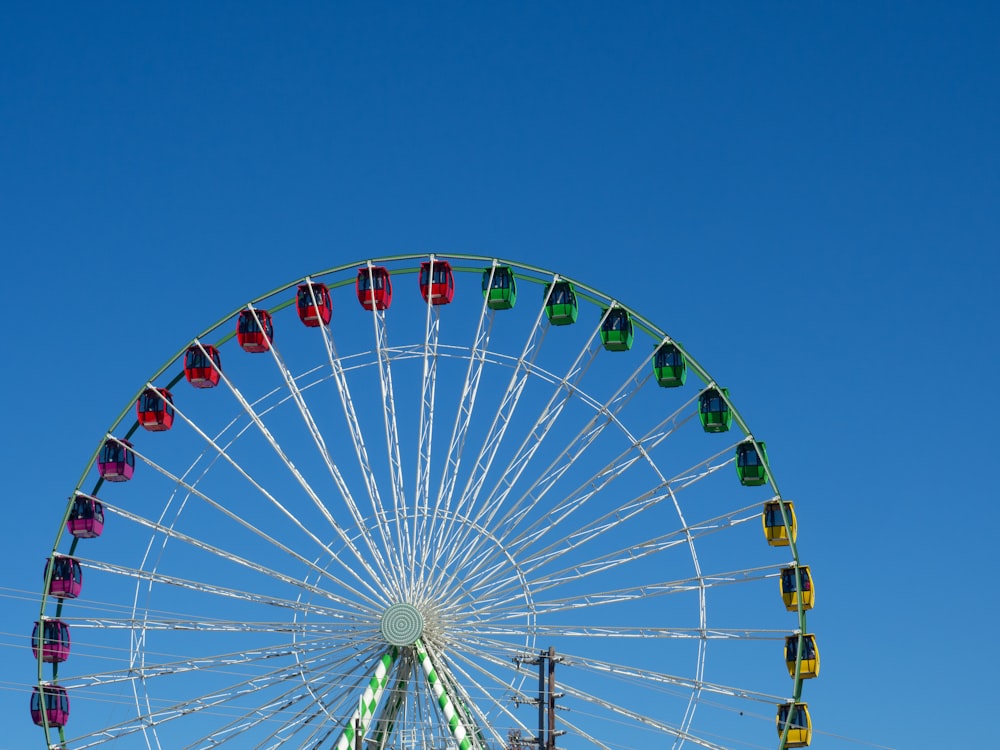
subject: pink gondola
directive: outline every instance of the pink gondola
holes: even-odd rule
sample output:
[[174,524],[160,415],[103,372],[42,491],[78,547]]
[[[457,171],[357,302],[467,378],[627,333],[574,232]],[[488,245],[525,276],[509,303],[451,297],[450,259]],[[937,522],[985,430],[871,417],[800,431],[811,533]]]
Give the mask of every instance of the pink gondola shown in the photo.
[[[37,725],[59,728],[65,726],[68,721],[70,712],[69,699],[66,689],[55,685],[48,685],[40,689],[36,686],[33,691],[30,703],[30,711],[33,722]],[[44,714],[43,711],[43,699],[44,701]]]
[[[43,662],[52,663],[61,663],[68,659],[70,652],[70,637],[69,626],[64,621],[56,620],[44,620],[43,634],[41,640],[41,657]],[[35,622],[32,637],[32,650],[35,660],[39,655],[39,634],[40,626],[39,622]]]
[[376,310],[385,310],[389,308],[392,300],[392,290],[391,279],[388,271],[385,267],[375,266],[359,268],[356,283],[356,291],[359,302],[363,308],[369,311]]
[[[66,556],[56,556],[54,562],[49,587],[49,595],[59,598],[76,598],[82,590],[82,565],[74,558]],[[51,561],[47,559],[44,575],[48,578],[48,567]]]
[[95,498],[81,493],[76,493],[67,523],[67,531],[76,538],[95,538],[101,535],[104,525],[104,508],[102,503]]
[[135,465],[135,456],[131,448],[131,443],[126,440],[118,440],[110,438],[105,441],[98,458],[98,468],[101,478],[110,482],[122,482],[130,480],[133,476]]

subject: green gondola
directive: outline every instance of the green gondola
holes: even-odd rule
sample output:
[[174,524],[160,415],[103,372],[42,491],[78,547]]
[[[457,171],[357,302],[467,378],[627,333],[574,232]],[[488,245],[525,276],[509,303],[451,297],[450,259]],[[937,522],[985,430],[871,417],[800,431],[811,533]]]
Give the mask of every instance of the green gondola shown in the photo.
[[699,398],[699,411],[703,429],[707,432],[716,433],[728,431],[732,421],[732,412],[728,404],[728,389],[720,389],[712,387],[702,392]]
[[547,301],[545,310],[550,323],[557,326],[576,323],[578,315],[578,303],[574,287],[570,282],[563,280],[558,280],[547,285],[545,292]]
[[658,348],[652,357],[654,373],[660,387],[677,387],[685,384],[687,371],[685,358],[680,349],[674,343],[665,343]]
[[736,452],[736,468],[741,484],[745,486],[756,486],[763,485],[767,480],[767,456],[765,443],[757,441],[761,451],[757,450],[752,442],[745,442],[738,445]]
[[484,269],[482,277],[482,289],[488,305],[492,310],[510,309],[514,307],[517,294],[515,277],[511,268],[507,266],[495,266],[497,267]]
[[634,332],[630,314],[624,307],[614,306],[605,310],[601,330],[601,338],[605,349],[609,351],[626,351],[630,349],[634,340]]

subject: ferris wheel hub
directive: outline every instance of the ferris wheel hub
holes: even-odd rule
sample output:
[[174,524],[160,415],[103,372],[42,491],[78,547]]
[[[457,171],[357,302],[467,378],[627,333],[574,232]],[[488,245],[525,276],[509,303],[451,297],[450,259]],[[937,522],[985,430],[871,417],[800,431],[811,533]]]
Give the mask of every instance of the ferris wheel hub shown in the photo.
[[412,645],[422,636],[424,628],[424,617],[415,606],[407,603],[396,603],[388,607],[383,614],[381,619],[380,628],[383,638],[390,644],[399,647]]

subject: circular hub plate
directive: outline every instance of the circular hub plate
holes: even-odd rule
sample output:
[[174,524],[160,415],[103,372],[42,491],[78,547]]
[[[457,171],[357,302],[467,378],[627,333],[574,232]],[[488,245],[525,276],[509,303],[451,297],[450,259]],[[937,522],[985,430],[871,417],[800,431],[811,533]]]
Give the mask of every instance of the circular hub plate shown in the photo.
[[423,634],[424,621],[420,612],[412,605],[405,603],[396,603],[387,608],[382,617],[380,627],[383,637],[389,644],[397,646],[410,646]]

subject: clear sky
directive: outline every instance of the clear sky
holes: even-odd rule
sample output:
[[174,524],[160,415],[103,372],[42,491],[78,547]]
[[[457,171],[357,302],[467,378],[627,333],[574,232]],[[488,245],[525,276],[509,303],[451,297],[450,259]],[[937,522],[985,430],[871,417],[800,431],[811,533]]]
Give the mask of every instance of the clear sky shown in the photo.
[[817,578],[818,600],[809,625],[820,637],[824,673],[806,686],[820,747],[942,747],[953,742],[956,728],[982,748],[1000,745],[992,715],[997,657],[982,634],[996,614],[996,500],[989,391],[995,379],[1000,176],[997,30],[1000,12],[994,3],[626,3],[374,3],[5,5],[0,23],[0,228],[8,358],[2,374],[8,508],[0,627],[2,750],[43,745],[26,711],[34,669],[26,643],[37,609],[41,566],[52,545],[64,504],[101,437],[142,383],[195,334],[252,297],[321,269],[380,255],[433,252],[505,257],[563,273],[624,301],[686,344],[725,386],[767,447],[783,491],[799,508],[801,553]]

